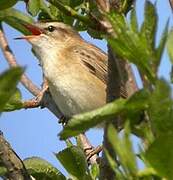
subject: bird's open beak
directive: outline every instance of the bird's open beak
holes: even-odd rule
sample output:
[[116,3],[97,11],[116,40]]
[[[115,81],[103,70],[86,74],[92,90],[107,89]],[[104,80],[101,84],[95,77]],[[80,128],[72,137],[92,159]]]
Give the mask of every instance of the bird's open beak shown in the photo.
[[24,39],[29,40],[36,37],[37,36],[38,36],[43,33],[43,30],[40,28],[34,25],[30,24],[23,24],[24,27],[31,32],[31,35],[28,35],[20,37],[14,38],[18,40],[19,39]]

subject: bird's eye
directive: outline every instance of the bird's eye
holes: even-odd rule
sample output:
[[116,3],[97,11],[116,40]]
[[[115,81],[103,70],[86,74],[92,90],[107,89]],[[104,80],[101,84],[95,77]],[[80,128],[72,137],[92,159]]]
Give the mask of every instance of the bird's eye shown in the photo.
[[53,32],[55,29],[55,27],[51,25],[49,26],[47,27],[49,28],[47,28],[49,32]]

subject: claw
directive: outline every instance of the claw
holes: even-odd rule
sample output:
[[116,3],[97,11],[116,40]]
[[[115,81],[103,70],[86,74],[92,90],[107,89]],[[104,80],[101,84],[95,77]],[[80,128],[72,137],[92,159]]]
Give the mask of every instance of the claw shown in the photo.
[[63,125],[64,127],[66,125],[69,119],[70,118],[68,118],[63,115],[59,118],[59,119],[58,123]]

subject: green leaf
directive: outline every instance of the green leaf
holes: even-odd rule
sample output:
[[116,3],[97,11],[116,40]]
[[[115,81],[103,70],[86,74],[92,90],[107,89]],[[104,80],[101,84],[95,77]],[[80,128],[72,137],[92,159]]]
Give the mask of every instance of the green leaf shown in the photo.
[[8,16],[4,18],[3,21],[15,29],[26,35],[30,35],[32,33],[27,29],[21,24],[25,24],[25,21],[23,21],[17,18],[13,17],[8,17]]
[[144,170],[140,170],[138,171],[138,175],[136,175],[140,178],[143,178],[148,176],[151,177],[152,175],[157,176],[155,175],[159,176],[158,175],[154,169],[152,168],[145,168]]
[[[50,4],[48,8],[50,10],[45,11],[49,14],[50,17],[50,13],[54,18],[51,19],[56,19],[58,21],[62,21],[61,13],[58,8],[53,5]],[[44,7],[43,11],[43,13],[45,9]]]
[[138,25],[137,21],[136,10],[133,8],[131,12],[130,21],[131,29],[136,33],[138,33]]
[[9,100],[6,104],[3,110],[4,111],[12,111],[17,110],[23,108],[23,106],[21,94],[19,90],[20,89],[16,89],[16,91]]
[[172,84],[173,82],[173,65],[171,65],[170,78]]
[[[114,35],[112,32],[113,39],[108,37],[108,41],[109,43],[112,47],[117,55],[124,59],[127,59],[138,67],[141,74],[147,78],[144,78],[152,84],[155,84],[157,73],[158,64],[159,64],[161,56],[163,52],[165,39],[164,36],[157,53],[157,49],[155,47],[155,43],[157,27],[158,18],[155,6],[149,1],[146,1],[145,8],[145,14],[144,21],[141,28],[140,33],[138,30],[138,25],[135,10],[132,10],[130,19],[130,23],[128,22],[124,16],[115,12],[112,12],[106,15],[112,26],[114,31]],[[166,26],[165,29],[167,28]]]
[[27,4],[27,8],[28,12],[33,16],[36,16],[38,13],[40,9],[40,0],[29,0]]
[[42,9],[38,15],[38,21],[43,21],[50,20],[51,19],[48,13],[43,10]]
[[109,164],[113,172],[114,171],[116,174],[116,170],[118,167],[118,165],[116,161],[115,162],[115,158],[114,160],[110,154],[107,149],[104,148],[104,153]]
[[149,46],[148,45],[148,49],[150,45],[151,51],[154,50],[155,44],[156,33],[157,29],[157,25],[158,17],[156,12],[155,7],[151,2],[147,0],[145,4],[145,16],[144,21],[141,28],[141,34],[145,34],[146,40],[147,38],[148,44]]
[[0,167],[0,177],[5,175],[7,173],[7,169],[5,167],[1,166]]
[[153,71],[152,70],[150,59],[152,58],[151,55],[153,53],[148,53],[148,43],[147,38],[142,36],[138,33],[134,32],[134,31],[128,24],[124,16],[121,15],[116,13],[112,13],[107,15],[107,17],[112,25],[113,28],[116,35],[112,38],[108,38],[108,41],[111,46],[117,55],[123,58],[123,59],[127,59],[131,62],[135,64],[143,74],[145,74],[148,79],[153,83],[155,82],[155,75]]
[[163,53],[164,49],[165,49],[165,45],[167,41],[167,39],[170,39],[166,37],[168,37],[168,30],[169,24],[169,20],[168,20],[163,31],[159,44],[157,48],[156,49],[156,58],[157,62],[154,63],[156,63],[156,67],[159,67]]
[[[65,19],[62,19],[63,22],[66,22],[66,20],[72,22],[71,21],[73,20],[74,22],[74,19],[77,19],[85,23],[89,26],[93,26],[91,27],[95,26],[88,16],[80,15],[80,13],[72,8],[68,5],[67,4],[69,3],[66,3],[66,5],[60,1],[49,0],[49,3],[53,5],[58,8],[62,13],[63,11],[63,14],[61,15],[67,15],[62,17],[65,17]],[[70,16],[69,17],[69,20],[68,18],[66,19],[66,16]]]
[[87,163],[85,155],[81,148],[80,148],[76,146],[72,146],[63,150],[57,154],[56,155],[56,156],[61,163],[68,172],[72,175],[80,179],[87,175],[88,167],[87,168]]
[[153,129],[154,133],[158,135],[163,134],[166,132],[173,133],[173,104],[171,96],[171,89],[166,81],[162,80],[158,80],[160,81],[157,81],[155,89],[151,97],[149,106],[148,111],[151,121],[151,126]]
[[[78,32],[81,31],[85,31],[89,29],[87,25],[80,21],[76,21],[74,24],[73,28],[74,26],[74,30],[75,28]],[[89,33],[88,30],[87,33]],[[90,33],[90,35],[91,35],[91,34]],[[97,34],[97,36],[98,36],[98,35]]]
[[170,32],[168,37],[167,48],[170,60],[173,65],[173,30],[170,31],[172,32]]
[[[121,0],[122,7],[121,8],[121,12],[125,14],[127,14],[129,10],[131,10],[133,7],[134,1],[132,0],[123,0],[122,2]],[[120,9],[120,8],[119,7],[119,9]]]
[[136,157],[134,152],[132,142],[130,138],[130,129],[129,124],[130,123],[126,122],[124,130],[124,136],[122,142],[123,140],[123,144],[126,149],[126,155],[128,155],[128,158],[126,160],[127,166],[129,170],[132,175],[136,175],[137,171]]
[[111,13],[107,15],[107,17],[110,21],[112,25],[114,30],[117,34],[122,36],[123,35],[123,31],[128,30],[129,30],[128,24],[127,24],[125,16],[122,14],[120,14],[116,12],[111,12]]
[[0,20],[2,20],[6,17],[14,17],[29,23],[32,23],[33,21],[33,19],[29,16],[24,13],[21,13],[23,12],[16,10],[18,9],[11,8],[6,10],[0,11]]
[[33,23],[33,19],[27,15],[13,8],[9,9],[1,11],[0,12],[0,20],[3,21],[19,31],[25,34],[30,34],[30,32],[21,24],[29,23]]
[[[59,17],[54,15],[56,14],[52,11],[51,12],[50,6],[48,6],[46,2],[41,0],[40,1],[40,8],[41,12],[46,13],[44,14],[48,14],[42,19],[46,20],[50,20],[49,19],[53,21],[56,21],[54,20],[59,21]],[[55,12],[55,9],[54,10]]]
[[64,14],[60,15],[62,16],[63,22],[66,24],[70,24],[68,25],[73,26],[74,22],[74,18],[70,16],[68,16]]
[[131,96],[126,103],[125,107],[126,111],[125,114],[126,112],[126,116],[130,121],[130,123],[132,126],[136,124],[139,124],[139,121],[141,121],[141,115],[144,113],[142,112],[148,108],[148,107],[150,95],[149,91],[145,89],[142,89],[138,91]]
[[4,111],[3,110],[5,106],[5,105],[13,95],[15,93],[17,84],[20,79],[21,76],[23,72],[23,69],[19,67],[14,67],[16,68],[12,68],[9,70],[0,75],[0,100],[1,98],[0,105],[0,111]]
[[30,175],[32,175],[34,178],[42,180],[66,180],[65,176],[57,169],[51,165],[51,164],[44,160],[40,158],[36,157],[31,157],[33,158],[28,158],[24,160],[24,165],[25,163],[26,168]]
[[65,142],[67,147],[69,147],[73,146],[73,143],[69,140],[71,139],[66,139]]
[[[101,32],[99,32],[96,30],[94,30],[90,28],[86,28],[87,32],[92,38],[101,39],[103,38]],[[85,28],[85,27],[84,26],[84,28]]]
[[102,107],[93,111],[77,115],[76,115],[70,119],[66,126],[64,128],[62,132],[60,132],[60,139],[66,139],[69,137],[75,136],[85,131],[90,128],[95,126],[107,120],[111,120],[114,118],[123,110],[126,100],[122,99],[119,99]]
[[70,5],[70,1],[72,0],[58,0],[64,5],[69,6]]
[[164,136],[164,134],[156,139],[153,143],[148,149],[146,152],[146,157],[150,164],[154,169],[157,173],[158,174],[162,177],[164,177],[171,180],[172,178],[173,180],[173,173],[172,169],[173,165],[173,150],[172,152],[173,144],[173,134],[167,134],[167,132]]
[[153,132],[151,128],[151,124],[147,121],[147,115],[145,114],[143,114],[144,118],[142,120],[142,117],[140,122],[139,123],[141,124],[137,125],[131,125],[132,133],[136,135],[138,137],[145,141],[145,145],[151,144],[155,138],[154,139],[154,135]]
[[17,3],[18,0],[7,0],[9,1],[5,0],[0,0],[0,10],[3,10],[9,8],[13,6]]
[[99,165],[95,163],[91,165],[90,173],[93,180],[96,180],[99,176],[99,171],[100,173],[99,166]]
[[145,111],[148,107],[149,95],[150,95],[148,91],[144,90],[139,90],[141,91],[136,92],[132,97],[127,100],[121,99],[115,100],[115,101],[104,106],[96,110],[78,115],[76,115],[69,120],[69,121],[60,134],[60,138],[62,139],[66,139],[69,137],[75,136],[85,131],[90,128],[100,124],[106,121],[112,120],[114,118],[120,113],[124,113],[125,116],[129,118],[130,122],[131,125],[138,124],[141,119],[141,115],[144,109]]
[[131,96],[128,100],[125,105],[125,108],[123,116],[124,119],[129,121],[131,130],[132,132],[133,133],[139,137],[145,138],[145,140],[150,141],[152,136],[151,136],[150,132],[151,132],[149,124],[145,122],[145,113],[144,113],[149,107],[150,94],[148,90],[144,89],[140,89],[142,90],[139,90]]
[[75,0],[70,0],[70,6],[74,8],[75,7],[80,5],[85,1],[83,0],[77,0],[73,1]]
[[129,135],[130,135],[128,124],[127,124],[125,128],[124,136],[121,140],[115,128],[111,125],[109,125],[108,130],[108,139],[113,148],[116,153],[124,170],[127,176],[128,175],[130,177],[136,176],[137,172],[137,167],[136,162],[135,155],[133,151],[132,146]]

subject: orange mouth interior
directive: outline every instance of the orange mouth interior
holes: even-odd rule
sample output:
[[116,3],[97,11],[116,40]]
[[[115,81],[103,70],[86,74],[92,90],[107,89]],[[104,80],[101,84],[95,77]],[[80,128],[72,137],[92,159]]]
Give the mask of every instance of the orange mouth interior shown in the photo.
[[33,35],[39,35],[43,33],[43,32],[39,27],[29,24],[25,24],[24,27],[29,30],[32,34]]
[[43,33],[43,30],[38,27],[31,24],[23,24],[24,27],[31,32],[31,35],[24,36],[16,38],[15,39],[15,40],[22,39],[27,39],[28,40],[35,37],[36,36],[38,36]]

